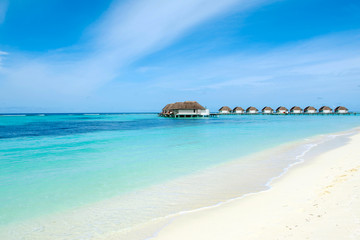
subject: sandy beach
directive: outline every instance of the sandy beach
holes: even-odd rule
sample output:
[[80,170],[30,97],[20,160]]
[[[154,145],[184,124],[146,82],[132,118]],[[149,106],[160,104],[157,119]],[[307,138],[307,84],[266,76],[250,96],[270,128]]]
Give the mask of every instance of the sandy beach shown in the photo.
[[244,197],[216,207],[185,214],[172,219],[170,223],[161,229],[152,239],[161,240],[194,239],[198,240],[223,239],[334,239],[360,239],[360,133],[349,136],[349,142],[345,145],[323,153],[310,161],[294,166],[285,174],[272,182],[269,190]]
[[339,1],[201,0],[116,0],[94,1],[0,0],[0,240],[287,240],[298,239],[327,240],[360,239],[360,0]]

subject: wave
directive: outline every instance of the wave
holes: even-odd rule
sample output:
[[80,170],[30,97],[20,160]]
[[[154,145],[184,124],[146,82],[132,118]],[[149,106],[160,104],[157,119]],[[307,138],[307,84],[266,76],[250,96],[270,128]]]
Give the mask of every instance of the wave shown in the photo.
[[[306,159],[305,157],[310,151],[319,146],[338,137],[344,136],[348,136],[353,135],[356,131],[360,130],[356,128],[349,131],[336,134],[321,135],[321,140],[315,143],[308,144],[304,144],[305,149],[299,154],[295,156],[295,162],[291,163],[284,168],[280,174],[269,179],[265,184],[266,189],[260,191],[252,192],[247,193],[224,201],[221,201],[215,204],[191,210],[182,211],[162,217],[154,219],[151,221],[168,220],[166,223],[159,228],[149,237],[145,238],[145,240],[150,240],[156,238],[160,232],[172,222],[174,218],[183,215],[197,212],[209,209],[211,209],[230,203],[234,201],[240,200],[250,196],[262,193],[271,190],[274,180],[278,179],[285,175],[291,168],[297,165],[304,163]],[[311,140],[309,137],[303,140],[307,141]],[[128,229],[124,229],[124,231],[128,231],[132,229],[130,228]]]

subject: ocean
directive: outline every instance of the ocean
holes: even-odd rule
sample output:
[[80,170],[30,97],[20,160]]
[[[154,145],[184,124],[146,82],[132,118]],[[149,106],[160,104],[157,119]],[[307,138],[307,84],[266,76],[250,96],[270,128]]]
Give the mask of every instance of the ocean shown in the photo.
[[130,236],[122,239],[145,239],[153,229],[139,233],[136,229],[144,228],[150,223],[156,223],[159,227],[167,217],[220,203],[236,197],[266,189],[269,181],[283,172],[288,166],[297,162],[313,148],[327,141],[332,141],[338,132],[346,131],[360,126],[360,115],[227,115],[216,118],[194,119],[178,119],[162,118],[154,114],[27,114],[22,115],[0,115],[0,239],[112,239],[108,236]]

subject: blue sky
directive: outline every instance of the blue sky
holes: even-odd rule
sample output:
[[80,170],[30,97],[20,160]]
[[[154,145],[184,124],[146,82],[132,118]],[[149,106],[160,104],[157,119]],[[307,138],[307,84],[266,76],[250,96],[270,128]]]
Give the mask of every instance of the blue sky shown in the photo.
[[185,0],[181,1],[149,0],[116,1],[104,0],[82,1],[58,0],[0,0],[0,112],[127,112],[158,111],[169,102],[195,100],[215,111],[223,105],[246,107],[252,105],[259,107],[284,105],[288,107],[314,105],[315,107],[344,105],[355,111],[360,111],[360,2],[356,0],[337,1],[333,0]]

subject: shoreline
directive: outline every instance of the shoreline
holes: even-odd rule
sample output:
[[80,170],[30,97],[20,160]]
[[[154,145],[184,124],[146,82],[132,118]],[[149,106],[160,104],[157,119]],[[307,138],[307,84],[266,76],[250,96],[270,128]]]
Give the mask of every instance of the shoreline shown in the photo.
[[[312,161],[317,156],[329,151],[328,147],[332,146],[336,148],[346,145],[349,136],[356,134],[360,134],[360,127],[356,127],[351,129],[343,131],[316,135],[304,139],[282,144],[276,147],[249,155],[251,159],[262,158],[267,154],[279,152],[291,152],[299,147],[302,147],[312,145],[309,149],[307,149],[299,155],[296,155],[297,160],[284,167],[278,175],[272,177],[264,184],[262,189],[238,195],[234,197],[228,198],[210,205],[203,206],[189,210],[184,210],[168,215],[153,219],[150,221],[131,228],[129,232],[124,234],[122,230],[99,238],[99,240],[113,240],[125,238],[129,240],[155,240],[159,238],[156,236],[179,218],[200,212],[207,211],[223,207],[224,205],[231,204],[234,202],[240,201],[249,197],[270,191],[272,187],[272,183],[280,179],[298,165],[301,165],[308,161]],[[232,164],[236,165],[238,161],[244,158],[248,158],[248,156],[212,167],[209,169],[222,170],[222,166],[226,166],[228,167]],[[326,150],[322,149],[318,150],[311,154],[314,156],[307,156],[304,160],[303,157],[314,148],[319,147],[325,147]],[[340,143],[334,144],[330,142],[335,139],[340,140]],[[144,236],[140,238],[138,233],[144,231],[144,232],[139,235]],[[195,239],[201,239],[198,235]],[[163,239],[172,239],[172,237]],[[310,144],[305,142],[311,142]]]
[[[228,219],[235,219],[238,221],[242,220],[242,223],[246,223],[244,217],[240,217],[236,218],[233,213],[240,209],[250,211],[245,206],[251,206],[256,209],[256,204],[249,203],[251,199],[259,199],[266,202],[266,195],[274,195],[271,193],[282,187],[290,177],[297,178],[302,174],[306,175],[310,173],[298,169],[313,169],[316,164],[324,158],[329,158],[329,155],[336,153],[338,154],[349,148],[355,149],[360,142],[360,132],[358,127],[351,130],[339,133],[327,134],[328,135],[349,135],[350,141],[339,147],[321,153],[309,161],[301,159],[285,168],[281,174],[270,179],[266,185],[268,189],[247,194],[215,205],[178,215],[172,218],[170,222],[164,226],[150,237],[146,240],[154,239],[158,240],[167,239],[287,239],[292,237],[292,239],[306,239],[295,235],[290,237],[287,232],[283,238],[279,237],[278,233],[273,231],[273,235],[268,235],[260,229],[267,228],[266,224],[262,225],[257,223],[249,227],[258,228],[256,232],[265,233],[261,236],[247,235],[240,231],[236,231],[240,226],[233,228],[234,232],[229,232],[229,226],[235,226],[234,221],[228,221],[226,227],[221,232],[221,226],[225,225],[221,220]],[[348,171],[353,172],[360,170],[360,158],[356,158],[356,153],[352,153],[352,157],[356,159],[352,163],[354,166]],[[358,214],[359,219],[354,234],[360,238],[360,214]],[[358,212],[360,212],[359,190],[357,193],[357,200],[359,204]],[[290,182],[285,189],[290,191],[292,186]],[[287,226],[283,232],[294,229]],[[332,238],[329,234],[325,239],[341,239],[339,238]],[[262,216],[258,215],[255,221],[260,220]],[[287,195],[288,193],[284,191],[280,194]],[[338,167],[338,161],[334,164]],[[273,209],[266,209],[271,212]],[[274,210],[273,214],[278,215]],[[356,177],[360,180],[360,176]],[[324,194],[328,194],[327,190]],[[288,214],[285,211],[284,215]],[[242,211],[237,212],[242,213]]]
[[[272,177],[264,182],[263,187],[256,189],[251,189],[251,191],[243,193],[237,192],[235,197],[228,197],[222,194],[221,198],[215,198],[214,204],[202,204],[197,206],[191,207],[191,210],[184,210],[162,216],[157,218],[153,218],[146,222],[138,224],[133,227],[117,229],[113,228],[108,229],[108,225],[113,225],[113,222],[108,221],[102,225],[97,225],[91,220],[102,221],[108,219],[100,215],[112,209],[116,209],[119,205],[114,204],[118,198],[106,200],[102,203],[89,206],[88,207],[99,210],[96,214],[97,218],[90,220],[93,216],[87,216],[89,210],[83,209],[65,214],[57,214],[46,219],[49,222],[60,222],[64,219],[70,219],[69,223],[78,224],[80,228],[76,228],[76,232],[73,238],[67,238],[72,239],[82,237],[85,235],[92,235],[91,239],[119,239],[119,237],[124,237],[127,239],[157,239],[149,236],[154,234],[155,229],[162,231],[174,219],[190,214],[210,210],[216,208],[220,208],[225,205],[260,193],[269,191],[270,185],[275,181],[285,175],[290,168],[301,163],[302,159],[297,159],[294,163],[293,159],[289,164],[285,164],[285,168],[279,170],[280,174],[271,175]],[[345,136],[354,132],[358,132],[359,128],[328,134],[315,135],[309,138],[283,144],[275,148],[270,149],[254,155],[260,155],[249,159],[254,161],[258,158],[265,157],[271,154],[291,152],[291,153],[299,147],[303,147],[309,145],[309,143],[317,142],[316,146],[327,141],[326,139],[332,136]],[[56,225],[44,224],[44,219],[35,219],[35,221],[29,221],[28,225],[23,229],[28,234],[30,238],[23,239],[31,239],[31,236],[38,237],[35,239],[48,239],[48,237],[56,235],[61,238],[61,234],[70,230],[68,225]],[[227,173],[221,172],[227,169],[231,169],[235,166],[242,170],[241,166],[237,166],[242,159],[216,165],[210,168],[207,176],[198,179],[191,176],[186,179],[189,183],[193,183],[197,181],[209,180],[215,177],[212,181],[215,185],[216,178]],[[83,219],[89,219],[86,217],[90,217],[89,223],[94,223],[94,228],[99,228],[100,234],[90,234],[87,229],[81,227]],[[300,155],[288,155],[291,157],[302,157],[312,150],[314,146],[310,146],[305,152],[301,148]],[[167,187],[182,186],[178,184]],[[44,228],[46,233],[41,235]],[[346,144],[341,141],[341,145]],[[236,176],[232,180],[239,178]],[[111,207],[107,207],[110,202]],[[106,216],[107,212],[104,216],[108,217],[113,215]],[[12,240],[17,238],[8,238]],[[270,158],[267,162],[271,162]],[[257,166],[257,162],[253,163]],[[285,156],[281,156],[280,159]],[[204,190],[203,188],[198,190]],[[32,231],[28,230],[36,229]]]

